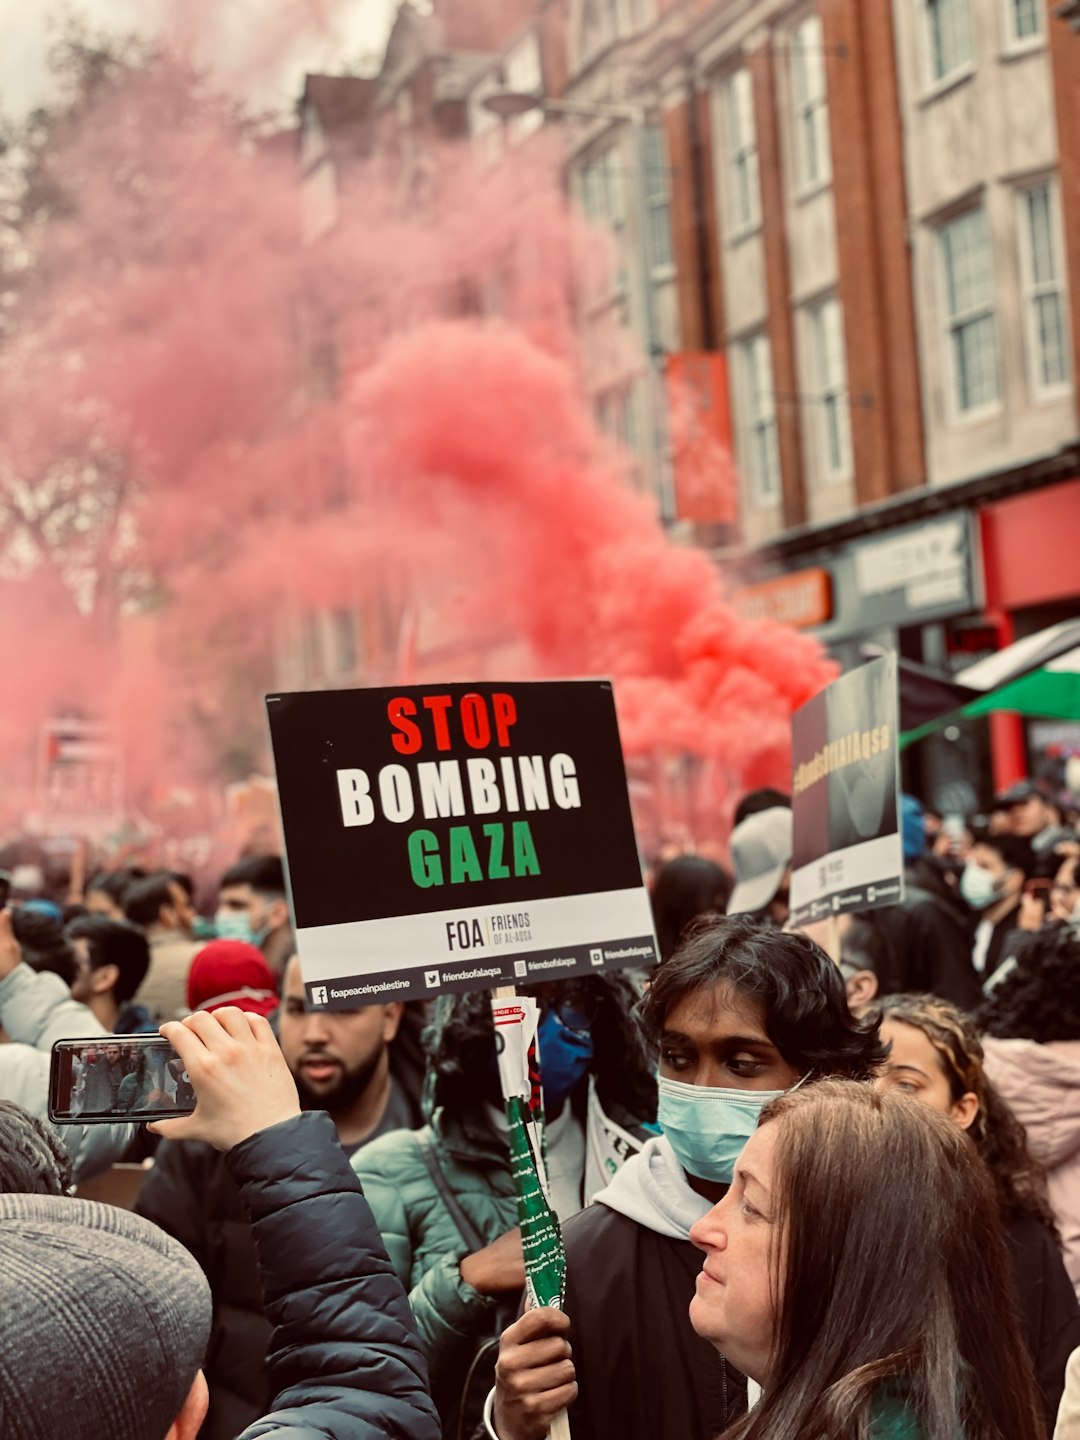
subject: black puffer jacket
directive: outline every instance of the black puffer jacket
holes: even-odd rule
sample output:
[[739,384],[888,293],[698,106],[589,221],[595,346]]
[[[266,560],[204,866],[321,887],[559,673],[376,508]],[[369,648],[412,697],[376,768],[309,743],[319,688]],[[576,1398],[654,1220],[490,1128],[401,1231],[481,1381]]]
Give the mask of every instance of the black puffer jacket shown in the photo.
[[368,1205],[327,1114],[312,1111],[253,1135],[230,1152],[226,1160],[250,1217],[269,1318],[275,1329],[267,1366],[276,1396],[273,1411],[243,1431],[242,1440],[273,1437],[283,1440],[386,1440],[439,1440],[440,1428],[428,1391],[426,1367],[403,1288],[393,1272]]
[[213,1324],[204,1368],[210,1388],[210,1407],[201,1435],[206,1440],[231,1440],[256,1417],[264,1413],[271,1395],[264,1363],[272,1331],[265,1315],[251,1224],[230,1171],[229,1158],[201,1141],[163,1141],[136,1200],[135,1209],[174,1237],[193,1255],[208,1278],[214,1302]]
[[[273,1395],[265,1364],[272,1328],[264,1307],[252,1229],[227,1158],[204,1142],[164,1140],[158,1148],[154,1165],[149,1171],[136,1200],[135,1209],[182,1243],[200,1264],[210,1284],[214,1306],[212,1330],[204,1368],[210,1391],[210,1407],[199,1440],[231,1440],[266,1409]],[[405,1122],[408,1117],[396,1089],[377,1134]]]

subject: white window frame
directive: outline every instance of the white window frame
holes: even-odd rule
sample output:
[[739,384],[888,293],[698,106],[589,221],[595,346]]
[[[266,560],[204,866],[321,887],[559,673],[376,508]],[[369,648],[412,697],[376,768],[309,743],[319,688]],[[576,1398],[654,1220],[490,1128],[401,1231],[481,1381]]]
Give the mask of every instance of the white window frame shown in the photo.
[[583,0],[582,15],[581,46],[582,51],[581,62],[586,63],[613,43],[617,37],[617,21],[616,0]]
[[[805,307],[806,355],[810,365],[810,384],[804,388],[810,391],[816,474],[824,486],[850,481],[853,471],[850,400],[842,307],[837,296],[830,293]],[[830,345],[828,332],[830,320],[834,329],[834,344]],[[833,433],[838,454],[834,460]],[[835,433],[829,422],[835,417]]]
[[782,497],[782,482],[774,376],[769,337],[764,329],[742,338],[737,344],[739,420],[738,431],[748,501],[756,508],[765,509],[779,504]]
[[[974,71],[976,63],[976,39],[972,15],[972,0],[918,0],[920,13],[920,29],[923,57],[924,86],[927,92],[932,93],[948,88],[959,80]],[[963,22],[966,27],[968,55],[940,74],[935,74],[934,61],[935,51],[933,10],[947,4],[963,8]]]
[[[761,195],[758,145],[754,107],[753,78],[747,66],[722,76],[717,87],[717,99],[721,115],[723,183],[721,192],[726,198],[725,210],[733,219],[726,235],[729,240],[737,239],[761,227]],[[743,134],[743,121],[749,119],[749,134]]]
[[[1003,49],[1006,54],[1022,53],[1043,47],[1046,40],[1046,26],[1043,0],[1000,0],[1002,31],[1004,39]],[[1016,21],[1018,4],[1033,4],[1037,22],[1036,30],[1027,35],[1021,36],[1017,33]]]
[[[1024,325],[1028,380],[1032,396],[1038,400],[1057,398],[1071,389],[1069,320],[1066,285],[1064,276],[1059,186],[1056,176],[1049,175],[1018,188],[1016,194],[1021,290],[1024,313]],[[1056,296],[1059,312],[1064,371],[1060,379],[1048,382],[1042,378],[1043,358],[1038,319],[1039,300]],[[1041,189],[1047,192],[1048,241],[1053,272],[1050,280],[1036,280],[1030,221],[1030,196]]]
[[[832,178],[827,79],[824,60],[825,52],[822,22],[817,14],[809,15],[792,29],[789,39],[789,84],[795,157],[796,195],[812,193],[830,184]],[[816,168],[811,167],[811,153],[817,156]]]
[[[593,306],[629,301],[631,289],[629,267],[628,205],[621,143],[617,140],[604,149],[591,152],[582,162],[578,171],[578,190],[582,210],[594,225],[602,226],[611,232],[616,251],[617,263],[610,290],[604,295],[593,298]],[[595,197],[602,201],[599,205],[592,203]]]
[[[935,227],[933,238],[937,251],[937,263],[940,291],[943,342],[945,347],[946,409],[951,424],[967,424],[997,412],[1002,403],[1002,379],[1001,356],[998,330],[993,238],[985,203],[981,202],[949,216]],[[990,287],[989,298],[979,304],[954,314],[950,306],[950,272],[946,250],[945,233],[949,228],[975,214],[981,214],[989,261]],[[985,322],[988,318],[991,325],[995,386],[994,397],[964,408],[960,402],[960,371],[957,361],[958,336],[967,327]]]
[[640,33],[648,24],[651,18],[647,0],[616,0],[616,31],[619,38],[627,37]]
[[672,206],[665,132],[661,124],[647,126],[642,138],[644,201],[647,235],[643,238],[650,276],[654,284],[666,282],[675,272],[675,256],[672,229]]

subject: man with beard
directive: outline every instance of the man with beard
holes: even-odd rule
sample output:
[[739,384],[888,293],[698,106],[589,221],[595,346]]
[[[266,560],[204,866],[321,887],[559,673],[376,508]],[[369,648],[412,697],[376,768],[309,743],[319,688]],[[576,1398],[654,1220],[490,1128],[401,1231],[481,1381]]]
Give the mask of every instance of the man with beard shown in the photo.
[[368,1006],[349,1011],[308,1009],[298,959],[294,956],[286,966],[279,1023],[279,1043],[296,1083],[303,1110],[322,1109],[330,1113],[342,1145],[349,1155],[377,1136],[392,1130],[413,1126],[408,1101],[390,1073],[388,1045],[396,1035],[404,1007],[399,1003]]
[[[272,1330],[265,1316],[250,1220],[220,1152],[201,1142],[165,1140],[134,1207],[182,1243],[200,1263],[208,1279],[214,1303],[213,1326],[204,1368],[210,1391],[210,1408],[199,1440],[230,1440],[266,1410],[272,1393],[264,1365]],[[286,964],[278,1023],[279,1041],[305,1110],[326,1110],[348,1155],[385,1132],[415,1124],[409,1103],[390,1074],[388,1046],[398,1031],[403,1005],[374,1005],[344,1012],[308,1009],[297,956]]]

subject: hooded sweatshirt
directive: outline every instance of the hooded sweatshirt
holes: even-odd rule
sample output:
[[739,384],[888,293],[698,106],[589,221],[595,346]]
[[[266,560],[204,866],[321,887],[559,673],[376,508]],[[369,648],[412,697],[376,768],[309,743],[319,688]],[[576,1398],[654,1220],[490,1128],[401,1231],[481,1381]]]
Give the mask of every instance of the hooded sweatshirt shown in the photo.
[[984,1038],[987,1073],[1026,1130],[1031,1152],[1047,1170],[1049,1199],[1061,1232],[1066,1267],[1075,1289],[1080,1295],[1080,1040],[1042,1044],[1026,1039]]
[[691,1188],[666,1136],[658,1135],[646,1142],[639,1154],[626,1163],[607,1187],[595,1194],[594,1203],[603,1205],[661,1235],[688,1242],[690,1228],[709,1211],[711,1204]]

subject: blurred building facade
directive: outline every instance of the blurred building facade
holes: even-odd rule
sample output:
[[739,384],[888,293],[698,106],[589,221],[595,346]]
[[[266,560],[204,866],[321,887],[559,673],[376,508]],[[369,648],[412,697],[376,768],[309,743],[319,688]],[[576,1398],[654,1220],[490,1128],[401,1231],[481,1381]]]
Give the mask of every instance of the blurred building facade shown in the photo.
[[[349,157],[376,143],[395,161],[404,198],[421,187],[440,140],[467,142],[481,164],[496,164],[550,123],[564,129],[567,193],[612,237],[615,259],[610,284],[580,300],[585,382],[598,422],[631,453],[630,481],[651,492],[677,538],[707,546],[737,583],[738,606],[813,631],[848,665],[876,644],[947,671],[1080,610],[1080,565],[1072,535],[1080,512],[1080,41],[1075,8],[1047,0],[438,0],[429,16],[403,5],[376,78],[309,77],[300,109],[307,235],[333,223],[333,190]],[[1005,781],[1056,741],[1005,716],[993,721],[996,777]],[[922,791],[946,794],[972,766],[976,735],[922,748]],[[507,93],[522,102],[504,119],[496,112]]]

